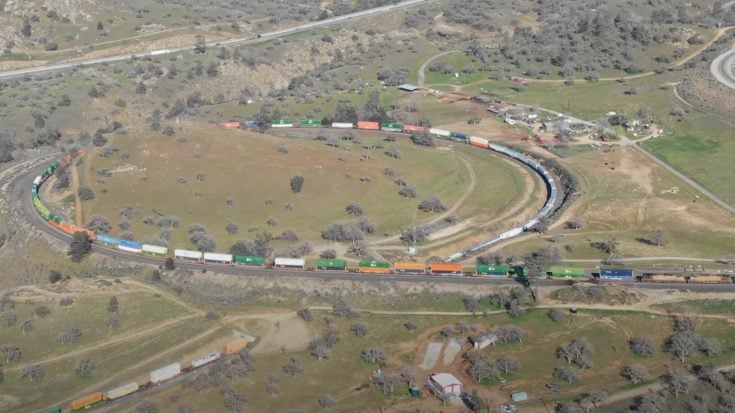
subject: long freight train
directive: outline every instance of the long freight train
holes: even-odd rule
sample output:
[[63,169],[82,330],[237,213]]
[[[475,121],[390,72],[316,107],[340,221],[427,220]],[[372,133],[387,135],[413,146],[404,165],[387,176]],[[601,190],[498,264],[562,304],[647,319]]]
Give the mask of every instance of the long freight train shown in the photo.
[[[522,266],[509,267],[500,265],[494,266],[479,265],[475,267],[466,268],[454,262],[483,250],[503,240],[517,236],[531,229],[552,212],[558,197],[558,190],[552,174],[535,160],[515,150],[490,142],[483,138],[445,130],[407,124],[360,121],[356,124],[345,122],[335,122],[328,126],[334,128],[389,131],[407,133],[427,133],[438,138],[447,139],[500,153],[523,163],[539,174],[545,181],[547,188],[547,198],[541,210],[525,223],[452,255],[442,263],[431,264],[372,261],[361,261],[355,268],[348,268],[345,260],[317,260],[311,263],[299,258],[278,257],[267,267],[283,269],[333,271],[349,271],[368,274],[424,275],[447,276],[485,276],[504,277],[523,276],[527,273]],[[49,210],[43,203],[39,195],[40,188],[59,167],[67,167],[78,153],[65,155],[60,161],[52,163],[35,178],[32,185],[32,201],[37,213],[51,225],[72,236],[75,232],[85,232],[91,240],[101,246],[136,254],[173,259],[195,263],[258,267],[266,267],[265,257],[239,256],[229,254],[175,249],[123,239],[104,234],[97,234],[90,230],[64,221]],[[604,269],[597,273],[571,268],[564,272],[552,266],[545,274],[552,279],[576,279],[633,280],[649,282],[730,283],[733,279],[727,274],[688,274],[644,273],[634,275],[632,270]],[[319,121],[303,120],[297,124],[287,119],[279,119],[272,122],[272,128],[313,127],[325,127]],[[223,127],[256,127],[255,121],[248,121],[243,124],[239,122],[226,122]],[[620,271],[617,275],[607,271]]]

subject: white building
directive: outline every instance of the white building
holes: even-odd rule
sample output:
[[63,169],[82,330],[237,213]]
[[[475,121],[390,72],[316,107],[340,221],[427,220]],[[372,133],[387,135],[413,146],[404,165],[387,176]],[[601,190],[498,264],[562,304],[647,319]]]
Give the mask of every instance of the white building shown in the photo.
[[469,338],[473,345],[476,350],[482,349],[491,345],[495,345],[497,341],[497,335],[494,333],[489,333],[483,336],[473,337]]
[[427,377],[427,384],[434,394],[440,397],[458,398],[462,393],[463,385],[454,375],[447,373],[435,373]]

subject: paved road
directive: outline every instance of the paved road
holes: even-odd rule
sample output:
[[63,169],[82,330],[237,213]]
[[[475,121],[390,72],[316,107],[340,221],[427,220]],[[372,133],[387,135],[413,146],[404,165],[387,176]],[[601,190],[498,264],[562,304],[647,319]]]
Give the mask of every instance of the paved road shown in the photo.
[[730,88],[735,90],[735,73],[733,73],[733,67],[735,67],[735,47],[723,53],[713,60],[710,66],[710,71],[717,81]]
[[[327,26],[342,23],[350,19],[355,19],[387,13],[399,9],[406,8],[429,2],[431,0],[407,0],[396,4],[383,6],[345,15],[307,23],[301,25],[265,33],[255,36],[235,38],[227,40],[209,42],[204,45],[208,47],[241,44],[252,44],[266,41],[319,27]],[[52,71],[66,70],[72,68],[124,61],[148,55],[160,55],[190,51],[194,45],[137,53],[111,56],[92,59],[69,61],[41,66],[8,71],[0,72],[0,79],[42,73]]]

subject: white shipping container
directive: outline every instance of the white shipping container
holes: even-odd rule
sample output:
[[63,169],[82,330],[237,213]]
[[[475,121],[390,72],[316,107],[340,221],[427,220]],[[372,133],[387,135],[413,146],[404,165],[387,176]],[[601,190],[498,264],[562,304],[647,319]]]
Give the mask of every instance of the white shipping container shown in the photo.
[[429,131],[430,134],[432,134],[445,137],[449,137],[451,134],[451,132],[450,131],[433,128],[430,128]]
[[135,382],[129,383],[110,390],[104,394],[106,400],[113,400],[127,395],[135,392],[139,389],[139,385]]
[[168,251],[168,248],[164,247],[146,244],[142,244],[142,251],[156,255],[166,255]]
[[131,247],[118,244],[117,247],[118,250],[129,252],[138,254],[142,253],[142,249],[140,248]]
[[286,124],[272,124],[271,127],[274,128],[289,128],[293,127],[293,123],[288,123]]
[[179,249],[175,249],[174,254],[175,258],[179,258],[193,260],[198,260],[202,258],[202,252],[196,251],[185,250]]
[[470,139],[470,143],[479,146],[484,147],[488,147],[489,143],[487,139],[474,136],[470,136],[469,141]]
[[275,258],[274,263],[276,267],[294,267],[303,268],[305,265],[305,260],[300,258]]
[[204,262],[232,263],[234,257],[230,254],[225,254],[205,252],[203,255]]
[[332,128],[338,128],[349,129],[354,127],[353,123],[337,122],[335,122],[331,124]]
[[520,234],[524,231],[522,228],[518,227],[505,232],[500,235],[501,240],[502,239],[506,239],[511,238]]
[[150,372],[150,380],[152,383],[156,383],[164,381],[172,378],[181,373],[181,368],[180,363],[176,362],[158,369]]
[[33,184],[38,185],[40,184],[41,180],[41,176],[39,175],[40,176],[36,176],[33,182]]
[[164,54],[169,53],[172,51],[168,49],[161,49],[159,50],[155,50],[150,52],[151,57],[152,56]]
[[219,352],[212,352],[196,358],[192,360],[191,365],[192,367],[196,368],[219,359],[221,355],[220,354]]

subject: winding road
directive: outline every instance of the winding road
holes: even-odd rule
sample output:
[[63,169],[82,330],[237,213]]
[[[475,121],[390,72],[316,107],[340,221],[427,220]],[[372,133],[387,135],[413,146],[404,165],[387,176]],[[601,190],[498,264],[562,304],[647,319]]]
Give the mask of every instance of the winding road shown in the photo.
[[[212,47],[241,44],[255,44],[316,28],[339,24],[349,20],[378,15],[426,3],[431,0],[407,0],[399,3],[378,7],[344,15],[307,23],[300,25],[260,34],[256,36],[242,37],[205,43],[205,47]],[[66,61],[47,65],[0,72],[0,79],[9,78],[55,71],[66,70],[78,67],[83,67],[101,64],[125,61],[149,55],[163,55],[191,51],[195,44],[174,48],[157,50],[146,52],[118,55],[91,59]]]
[[714,59],[710,66],[710,72],[717,81],[730,88],[735,90],[735,74],[732,69],[735,68],[735,48],[732,48]]

